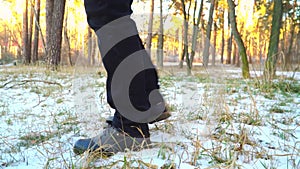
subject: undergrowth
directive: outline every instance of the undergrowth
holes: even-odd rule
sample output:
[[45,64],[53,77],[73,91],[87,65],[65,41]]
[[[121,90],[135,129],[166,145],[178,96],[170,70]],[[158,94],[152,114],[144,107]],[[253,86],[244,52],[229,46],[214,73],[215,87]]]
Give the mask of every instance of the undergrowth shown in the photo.
[[[163,92],[173,94],[167,99],[171,102],[175,101],[184,94],[193,93],[182,100],[194,99],[193,104],[187,108],[177,104],[170,104],[168,110],[173,113],[171,119],[152,127],[151,132],[161,131],[166,134],[183,136],[191,142],[164,142],[158,143],[153,150],[155,154],[153,160],[147,161],[133,152],[126,152],[117,159],[110,158],[102,159],[97,155],[89,155],[75,156],[72,152],[71,145],[66,147],[66,140],[59,140],[67,135],[72,138],[80,133],[81,125],[89,123],[79,119],[73,109],[61,109],[57,112],[52,112],[49,116],[37,114],[35,118],[44,118],[48,129],[35,127],[41,130],[19,133],[16,144],[10,143],[6,136],[0,144],[6,146],[5,150],[0,148],[1,167],[7,167],[15,165],[23,161],[28,161],[28,157],[21,155],[23,159],[14,157],[16,153],[21,153],[25,149],[36,149],[46,159],[45,168],[85,168],[116,168],[129,169],[133,168],[168,169],[180,168],[184,163],[199,168],[210,166],[206,168],[244,168],[249,164],[255,164],[257,168],[276,168],[280,165],[278,158],[285,157],[287,169],[296,169],[300,167],[299,131],[297,134],[297,127],[300,123],[300,116],[292,106],[299,104],[294,98],[300,97],[300,86],[299,81],[291,79],[280,79],[267,83],[260,80],[226,79],[215,80],[200,72],[193,77],[186,78],[182,76],[166,75],[161,76],[160,83]],[[38,95],[41,99],[36,106],[44,110],[50,109],[51,105],[46,104],[45,100],[53,98],[54,104],[62,106],[70,102],[62,93],[69,95],[72,89],[69,77],[75,73],[71,70],[62,68],[60,74],[46,71],[43,76],[49,80],[57,78],[63,87],[43,86],[38,83],[25,85],[29,92]],[[2,102],[0,106],[0,118],[4,120],[6,126],[11,126],[26,121],[27,116],[10,113],[10,102]],[[30,69],[26,70],[7,71],[0,80],[4,84],[7,80],[41,77]],[[94,85],[99,88],[105,88],[105,83],[97,81],[78,88],[81,90],[85,90]],[[93,74],[91,78],[105,78],[103,73]],[[179,82],[187,84],[178,87]],[[161,165],[157,164],[155,160],[159,160]],[[11,156],[10,160],[4,158]],[[264,105],[264,101],[270,103]],[[90,128],[99,127],[95,125]],[[79,78],[82,74],[77,74]],[[8,90],[14,90],[18,87]]]

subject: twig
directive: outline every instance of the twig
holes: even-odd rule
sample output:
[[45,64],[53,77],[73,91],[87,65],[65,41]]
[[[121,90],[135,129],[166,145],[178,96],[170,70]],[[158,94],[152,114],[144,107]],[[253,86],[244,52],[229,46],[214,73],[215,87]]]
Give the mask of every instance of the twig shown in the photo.
[[12,88],[18,85],[23,85],[27,83],[34,82],[44,83],[48,84],[57,85],[61,87],[61,88],[63,87],[60,83],[56,82],[41,80],[31,79],[27,79],[29,80],[22,80],[20,81],[12,80],[8,82],[7,82],[0,86],[0,88],[3,88],[10,84],[15,82],[19,84],[15,84],[7,88],[8,89]]
[[34,108],[38,106],[42,103],[46,101],[49,97],[48,95],[46,98],[47,99],[41,100],[39,93],[38,95],[39,101],[35,106],[32,107]]

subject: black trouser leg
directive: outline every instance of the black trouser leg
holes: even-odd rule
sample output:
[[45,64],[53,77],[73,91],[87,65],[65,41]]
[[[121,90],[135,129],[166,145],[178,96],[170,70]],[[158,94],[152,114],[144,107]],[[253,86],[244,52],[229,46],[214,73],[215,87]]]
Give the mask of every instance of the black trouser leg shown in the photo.
[[[106,43],[108,43],[110,39],[118,39],[118,35],[124,33],[119,31],[119,27],[127,26],[136,29],[134,21],[129,18],[124,20],[127,23],[122,23],[113,26],[103,34],[97,34],[99,39],[99,46],[103,61],[104,66],[107,72],[107,81],[106,85],[107,93],[107,100],[110,106],[116,110],[112,124],[113,126],[122,130],[134,137],[149,137],[149,129],[147,123],[140,123],[134,122],[122,116],[115,105],[112,96],[111,85],[114,74],[116,70],[122,61],[132,54],[138,51],[144,50],[144,47],[140,38],[137,34],[119,40],[119,42],[107,49]],[[94,30],[96,33],[102,27],[119,18],[131,14],[131,7],[132,0],[85,0],[85,5],[89,24]],[[150,105],[148,98],[151,91],[159,88],[158,83],[157,71],[153,68],[153,69],[142,70],[132,79],[129,90],[129,97],[131,102],[136,109],[141,111],[145,111],[149,109]],[[151,58],[147,55],[141,55],[146,60]]]

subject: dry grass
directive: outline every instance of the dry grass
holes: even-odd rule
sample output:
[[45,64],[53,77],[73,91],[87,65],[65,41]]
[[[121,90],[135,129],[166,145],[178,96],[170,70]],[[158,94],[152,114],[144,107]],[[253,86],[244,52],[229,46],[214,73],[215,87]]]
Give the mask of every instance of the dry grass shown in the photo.
[[[177,89],[170,99],[175,100],[183,94],[195,93],[190,98],[199,97],[198,104],[191,108],[187,108],[177,104],[170,104],[175,115],[164,123],[156,124],[151,128],[151,132],[161,131],[167,134],[184,136],[192,142],[167,142],[155,143],[155,148],[149,151],[155,152],[151,162],[141,158],[139,152],[128,152],[103,159],[102,154],[85,154],[79,157],[72,154],[72,149],[64,147],[66,139],[58,139],[67,136],[69,138],[83,134],[85,130],[91,132],[85,134],[95,133],[97,127],[103,127],[103,119],[99,116],[94,116],[95,112],[90,112],[87,117],[80,117],[71,110],[52,113],[53,118],[49,126],[49,130],[42,129],[38,132],[26,133],[16,136],[18,140],[23,140],[20,145],[11,144],[4,136],[1,144],[11,148],[7,151],[3,151],[0,156],[2,166],[11,166],[22,161],[16,158],[2,163],[3,153],[13,156],[17,153],[21,153],[23,148],[36,148],[47,160],[43,167],[50,168],[57,166],[64,168],[157,168],[169,169],[180,167],[184,162],[201,169],[204,162],[208,162],[208,168],[244,168],[243,164],[257,163],[260,168],[275,168],[279,165],[277,159],[282,157],[286,158],[289,169],[297,169],[300,165],[300,146],[299,135],[295,135],[297,128],[283,128],[282,125],[294,124],[299,126],[299,115],[285,116],[292,113],[283,108],[293,102],[293,97],[297,96],[297,85],[292,85],[284,89],[285,83],[276,85],[276,90],[270,86],[257,86],[255,82],[228,78],[224,72],[223,68],[205,69],[196,66],[193,77],[185,77],[185,69],[179,69],[175,66],[158,71],[162,82],[162,90],[169,92],[167,88],[176,88],[175,83],[180,82],[188,84],[181,86],[185,91]],[[26,86],[18,86],[22,88],[28,88],[33,93],[47,100],[53,98],[57,104],[63,104],[67,101],[61,92],[74,89],[70,85],[72,78],[84,78],[88,73],[93,78],[100,78],[105,76],[103,69],[83,67],[61,67],[58,72],[53,72],[41,67],[21,67],[8,68],[2,72],[0,83],[4,83],[10,80],[32,79],[41,77],[47,80],[56,80],[64,86],[60,89],[49,84],[48,86],[31,83]],[[281,96],[290,101],[283,101],[268,109],[271,113],[262,112],[262,103],[257,101],[257,96],[274,96],[266,99],[274,100],[278,90],[287,92]],[[25,121],[26,117],[17,115],[11,116],[9,110],[9,103],[1,103],[0,112],[0,118],[4,119],[7,126],[12,126],[17,122]],[[278,148],[272,144],[266,145],[265,140],[258,138],[264,136],[275,138],[284,143]],[[206,126],[193,133],[190,124]],[[79,89],[84,91],[96,84],[103,88],[103,84],[92,83]],[[51,107],[44,104],[45,100],[37,104],[36,108],[41,107],[46,110]],[[202,83],[203,92],[199,94],[197,85]],[[164,164],[159,166],[154,159],[164,160]],[[263,133],[267,126],[274,134]],[[284,150],[288,153],[273,153],[280,148]],[[87,118],[93,120],[94,125],[90,126]],[[296,140],[293,145],[289,144],[292,140]],[[30,157],[24,156],[25,162]],[[244,108],[242,110],[238,109],[238,105]],[[249,102],[243,103],[243,99]],[[36,118],[46,118],[41,116]],[[71,144],[70,139],[67,144]],[[56,147],[52,150],[48,148]]]

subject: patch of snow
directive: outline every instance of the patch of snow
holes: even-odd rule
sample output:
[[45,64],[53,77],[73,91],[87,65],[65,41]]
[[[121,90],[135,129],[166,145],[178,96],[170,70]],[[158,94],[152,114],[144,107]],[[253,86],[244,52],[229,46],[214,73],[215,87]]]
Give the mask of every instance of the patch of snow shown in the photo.
[[[162,92],[165,96],[166,101],[172,106],[176,107],[171,118],[165,123],[159,123],[155,125],[150,125],[151,131],[151,140],[158,145],[153,148],[135,152],[119,153],[108,159],[98,159],[94,162],[94,166],[101,166],[120,160],[120,167],[125,157],[155,165],[159,168],[168,163],[175,163],[177,168],[186,169],[211,167],[223,164],[216,164],[215,157],[211,156],[214,149],[222,159],[235,158],[236,164],[246,168],[263,168],[263,166],[281,168],[300,166],[300,157],[299,153],[300,145],[300,95],[293,95],[289,103],[280,107],[286,112],[280,113],[269,112],[271,108],[286,100],[279,92],[272,99],[264,97],[262,93],[250,89],[236,88],[229,92],[225,92],[227,88],[224,84],[210,83],[200,83],[196,81],[186,80],[181,81],[171,80],[171,85],[162,87]],[[73,76],[66,74],[62,78],[47,76],[41,73],[37,73],[32,75],[11,73],[5,76],[6,80],[0,83],[4,84],[13,80],[32,79],[41,79],[61,83],[63,87],[42,83],[30,83],[23,85],[16,85],[12,83],[0,89],[0,118],[1,122],[0,131],[0,168],[69,168],[73,166],[84,166],[88,162],[85,156],[76,156],[72,151],[72,146],[78,138],[89,137],[99,134],[105,125],[105,118],[113,114],[112,110],[106,103],[105,83],[105,78],[97,78],[93,75]],[[235,137],[241,138],[243,133],[247,136],[249,143],[244,145],[242,152],[233,150],[242,144]],[[241,73],[239,69],[226,70],[226,74],[231,74],[231,78],[241,78]],[[231,122],[218,123],[223,111],[231,115]],[[284,72],[278,72],[278,74],[300,80],[299,72],[294,73]],[[262,121],[257,125],[251,125],[250,121],[243,123],[239,121],[242,117]],[[162,150],[163,143],[172,149],[164,149],[165,157],[158,153]],[[192,161],[198,147],[199,149],[198,159]],[[30,136],[38,138],[30,140],[23,139]],[[50,137],[37,143],[41,137]],[[225,137],[232,140],[221,140]],[[156,130],[157,126],[160,130]]]

